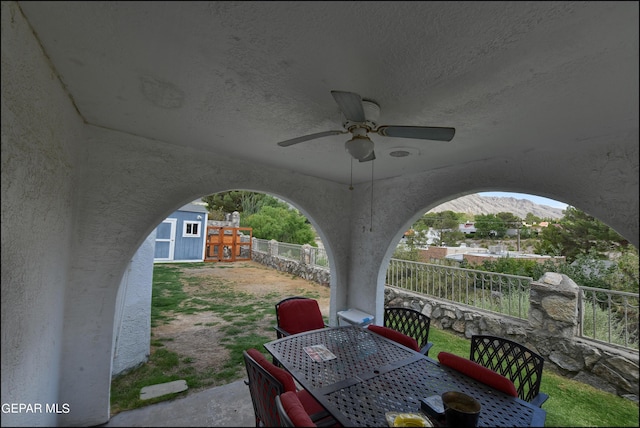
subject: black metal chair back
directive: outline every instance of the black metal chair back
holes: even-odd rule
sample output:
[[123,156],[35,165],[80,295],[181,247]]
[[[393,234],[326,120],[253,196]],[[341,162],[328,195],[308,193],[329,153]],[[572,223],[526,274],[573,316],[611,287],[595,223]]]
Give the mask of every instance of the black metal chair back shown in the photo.
[[393,329],[413,338],[417,341],[422,353],[426,355],[433,344],[428,341],[431,318],[414,309],[402,307],[387,307],[384,311],[384,326]]
[[248,385],[251,397],[255,415],[256,427],[276,427],[283,426],[276,406],[275,397],[284,392],[284,386],[274,377],[268,372],[245,351],[243,351],[244,360],[248,377]]
[[470,360],[490,369],[510,379],[515,385],[519,398],[540,406],[548,396],[540,391],[540,387],[544,362],[544,358],[526,347],[509,339],[488,335],[473,335],[471,341]]

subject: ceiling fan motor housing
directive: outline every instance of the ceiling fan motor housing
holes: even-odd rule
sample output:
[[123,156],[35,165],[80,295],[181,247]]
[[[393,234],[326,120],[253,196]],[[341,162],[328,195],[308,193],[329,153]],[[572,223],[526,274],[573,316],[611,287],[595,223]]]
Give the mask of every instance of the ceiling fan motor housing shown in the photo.
[[371,123],[373,128],[375,128],[379,119],[380,113],[380,109],[379,105],[372,101],[363,99],[362,104],[367,122]]

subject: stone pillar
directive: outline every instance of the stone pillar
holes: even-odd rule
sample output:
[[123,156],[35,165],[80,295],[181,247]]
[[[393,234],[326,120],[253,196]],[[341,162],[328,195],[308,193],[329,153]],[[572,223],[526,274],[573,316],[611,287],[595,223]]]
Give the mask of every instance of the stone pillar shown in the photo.
[[578,335],[578,304],[579,288],[568,276],[552,272],[547,272],[537,281],[531,282],[529,318],[529,324],[534,335],[543,336],[561,337],[571,339]]
[[269,254],[270,256],[275,257],[278,255],[278,241],[277,241],[273,239],[269,241]]
[[308,244],[304,244],[301,249],[300,258],[301,264],[306,265],[310,264],[311,262],[311,246]]
[[240,215],[238,211],[234,211],[231,215],[231,221],[232,227],[240,227]]

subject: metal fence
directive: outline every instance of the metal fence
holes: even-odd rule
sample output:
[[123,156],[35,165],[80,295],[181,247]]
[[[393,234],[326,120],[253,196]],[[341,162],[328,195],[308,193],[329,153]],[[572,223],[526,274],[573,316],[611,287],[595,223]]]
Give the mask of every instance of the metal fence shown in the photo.
[[386,276],[386,284],[411,291],[472,306],[491,311],[524,319],[528,318],[530,284],[533,278],[528,277],[495,273],[462,268],[416,262],[397,259],[391,259]]
[[281,243],[280,241],[277,245],[277,251],[276,255],[283,258],[290,260],[299,261],[301,260],[301,256],[302,246],[297,244]]
[[580,287],[579,304],[580,335],[587,338],[632,349],[638,350],[639,294],[589,287]]
[[[274,255],[286,259],[300,262],[304,261],[306,264],[329,269],[328,257],[324,248],[308,246],[307,248],[307,252],[305,253],[303,245],[278,242],[274,245],[276,249]],[[263,239],[254,238],[253,245],[254,251],[270,254],[269,246],[271,241]]]
[[326,252],[325,248],[315,247],[311,247],[310,254],[310,264],[320,267],[329,268],[329,261]]
[[[530,285],[533,279],[529,277],[496,273],[456,267],[396,259],[391,258],[386,275],[386,284],[413,292],[479,308],[490,311],[523,319],[528,319],[530,300]],[[639,294],[579,286],[579,333],[581,337],[634,350],[638,350],[639,326]],[[278,257],[301,262],[305,253],[302,245],[283,243],[276,244]],[[305,263],[330,270],[325,248],[308,247]],[[254,238],[253,250],[270,254],[269,245],[270,241]]]
[[252,244],[253,251],[257,251],[263,253],[268,253],[269,251],[269,242],[268,240],[253,238],[253,246]]
[[[418,293],[480,308],[486,310],[524,319],[528,319],[530,285],[533,278],[438,265],[395,259],[391,259],[386,276],[386,284]],[[583,286],[579,286],[579,336],[589,339],[634,350],[639,350],[639,294]]]

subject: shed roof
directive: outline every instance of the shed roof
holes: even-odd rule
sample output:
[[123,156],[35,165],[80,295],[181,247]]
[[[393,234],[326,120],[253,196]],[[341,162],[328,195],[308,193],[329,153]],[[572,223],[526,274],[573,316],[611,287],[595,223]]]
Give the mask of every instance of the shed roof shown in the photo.
[[190,203],[185,205],[178,209],[178,211],[186,211],[191,212],[206,213],[208,212],[207,208],[204,206],[192,203]]

